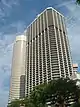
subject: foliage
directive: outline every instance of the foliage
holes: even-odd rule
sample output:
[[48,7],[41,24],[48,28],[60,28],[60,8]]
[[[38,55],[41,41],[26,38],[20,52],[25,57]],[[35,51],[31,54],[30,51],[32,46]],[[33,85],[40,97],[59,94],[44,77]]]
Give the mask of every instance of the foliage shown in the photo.
[[76,3],[79,4],[80,4],[80,0],[76,0]]
[[25,101],[23,100],[19,100],[17,99],[13,101],[9,104],[8,105],[7,107],[20,107],[20,105],[24,105],[25,103]]
[[80,103],[76,103],[71,106],[72,107],[80,107]]
[[33,107],[45,107],[46,106],[45,102],[46,103],[45,99],[47,98],[45,98],[46,92],[43,90],[45,89],[47,84],[42,84],[40,85],[36,87],[35,86],[34,92],[33,90],[30,96],[31,103],[35,106]]
[[48,86],[47,88],[48,92],[47,91],[48,96],[48,100],[47,98],[48,102],[52,102],[50,103],[53,104],[64,105],[65,103],[65,106],[69,98],[70,97],[76,100],[74,101],[77,102],[79,98],[79,94],[80,90],[79,89],[76,85],[76,82],[68,79],[58,79],[60,80],[51,81]]
[[55,106],[55,104],[57,104],[61,106],[62,107],[63,105],[67,106],[66,105],[70,96],[73,100],[74,98],[74,102],[78,102],[80,90],[79,89],[77,85],[76,87],[76,82],[68,79],[60,79],[58,80],[54,80],[47,84],[43,84],[39,86],[38,86],[33,90],[35,91],[32,91],[30,98],[30,103],[34,106],[29,106],[32,107],[46,107],[48,102],[49,104],[50,102],[50,104]]
[[12,101],[8,106],[9,107],[20,107],[20,100],[14,100],[16,101]]
[[[19,107],[21,103],[22,104],[25,104],[25,107],[47,107],[49,102],[51,106],[52,105],[55,107],[55,105],[57,105],[61,107],[66,106],[67,106],[68,102],[68,100],[69,98],[74,99],[74,103],[77,103],[80,95],[80,90],[78,86],[76,86],[76,81],[75,81],[68,79],[57,79],[59,80],[54,80],[50,81],[47,85],[47,83],[43,84],[40,85],[35,87],[31,93],[32,94],[28,97],[27,97],[23,100],[22,100],[11,102],[11,105],[8,107]],[[72,106],[75,107],[79,107],[77,106]]]

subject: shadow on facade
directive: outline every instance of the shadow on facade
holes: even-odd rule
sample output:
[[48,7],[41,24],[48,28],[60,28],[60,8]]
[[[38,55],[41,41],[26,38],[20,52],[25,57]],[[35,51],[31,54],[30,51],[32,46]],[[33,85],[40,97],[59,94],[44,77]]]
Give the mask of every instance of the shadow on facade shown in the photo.
[[21,75],[20,80],[20,99],[21,99],[25,97],[25,75]]

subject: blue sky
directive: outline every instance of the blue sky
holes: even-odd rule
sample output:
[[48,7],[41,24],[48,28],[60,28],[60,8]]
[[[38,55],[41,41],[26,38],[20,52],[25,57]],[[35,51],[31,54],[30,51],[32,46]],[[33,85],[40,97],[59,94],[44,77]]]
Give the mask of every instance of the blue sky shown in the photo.
[[68,35],[70,43],[71,51],[74,64],[75,63],[79,63],[80,66],[80,7],[75,4],[75,0],[0,0],[0,107],[6,107],[6,106],[8,99],[9,89],[9,85],[11,70],[11,65],[12,53],[13,43],[15,39],[16,35],[22,34],[23,32],[29,24],[33,21],[36,16],[37,15],[41,12],[47,7],[51,6],[58,10],[59,11],[65,16],[67,29],[68,31]]

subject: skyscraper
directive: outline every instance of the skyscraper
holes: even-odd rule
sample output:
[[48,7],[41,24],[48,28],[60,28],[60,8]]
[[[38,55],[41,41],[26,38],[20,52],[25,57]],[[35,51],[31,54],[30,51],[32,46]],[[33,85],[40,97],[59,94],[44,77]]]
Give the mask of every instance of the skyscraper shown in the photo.
[[25,94],[25,61],[26,57],[25,59],[26,51],[26,37],[22,35],[16,37],[16,41],[14,42],[13,51],[12,67],[11,76],[10,87],[9,98],[9,102],[10,102],[16,99],[24,98]]
[[28,96],[33,88],[34,87],[37,85],[41,84],[45,82],[48,82],[53,79],[57,79],[62,77],[66,78],[71,76],[73,72],[72,67],[71,56],[70,52],[69,43],[68,41],[66,29],[64,20],[64,16],[54,9],[52,8],[48,8],[45,10],[40,14],[37,17],[28,27],[25,33],[26,37],[27,37],[26,48],[26,83],[25,94]]

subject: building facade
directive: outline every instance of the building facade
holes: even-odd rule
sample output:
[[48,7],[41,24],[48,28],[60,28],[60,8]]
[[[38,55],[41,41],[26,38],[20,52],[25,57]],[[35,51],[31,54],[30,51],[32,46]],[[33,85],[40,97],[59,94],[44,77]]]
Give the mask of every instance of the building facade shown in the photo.
[[71,77],[71,79],[75,80],[77,76],[78,70],[78,64],[74,64],[72,65],[73,67],[73,73]]
[[29,96],[28,95],[30,94],[34,87],[45,82],[48,82],[53,79],[57,79],[63,77],[63,78],[70,77],[72,75],[73,71],[71,59],[70,49],[68,40],[67,35],[64,19],[64,16],[54,9],[52,8],[47,8],[47,9],[42,12],[42,13],[38,15],[36,19],[30,24],[25,32],[26,38],[27,38],[26,45],[26,76],[25,91],[25,95]]
[[26,51],[26,37],[22,35],[21,36],[17,36],[16,39],[15,43],[14,41],[13,51],[12,66],[11,74],[10,87],[9,98],[9,102],[10,102],[16,99],[24,98],[25,94],[25,61],[26,57],[25,59]]
[[78,70],[78,64],[73,64],[73,76],[72,74],[71,79],[78,81],[77,82],[77,84],[80,88],[80,72]]
[[78,72],[78,64],[73,64],[73,72]]

